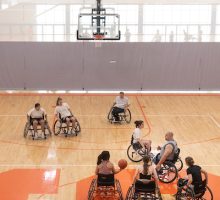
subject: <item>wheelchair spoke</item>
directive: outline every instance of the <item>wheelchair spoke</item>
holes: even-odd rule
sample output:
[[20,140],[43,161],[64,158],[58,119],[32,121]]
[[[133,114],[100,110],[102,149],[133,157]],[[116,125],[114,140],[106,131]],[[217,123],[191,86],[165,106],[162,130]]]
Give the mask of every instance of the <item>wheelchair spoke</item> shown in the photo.
[[167,162],[163,164],[161,169],[159,170],[158,175],[160,181],[165,183],[169,183],[173,182],[176,178],[178,174],[177,170],[174,164],[170,162]]
[[60,134],[62,127],[62,123],[58,120],[57,120],[54,125],[54,134],[56,135]]
[[183,163],[181,159],[182,158],[178,158],[175,164],[176,167],[178,171],[181,171],[183,167]]
[[134,150],[132,145],[130,145],[127,150],[127,155],[130,160],[134,162],[140,162],[142,159],[142,155],[138,153],[140,152],[138,151],[136,151]]

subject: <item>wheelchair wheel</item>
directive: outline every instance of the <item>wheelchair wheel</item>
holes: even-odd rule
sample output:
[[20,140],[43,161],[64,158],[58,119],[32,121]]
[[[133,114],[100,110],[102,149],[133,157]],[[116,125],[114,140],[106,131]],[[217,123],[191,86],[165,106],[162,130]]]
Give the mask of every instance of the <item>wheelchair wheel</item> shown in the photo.
[[119,197],[120,200],[124,200],[123,199],[122,191],[120,183],[116,178],[115,183]]
[[112,106],[108,114],[107,118],[110,123],[112,123],[113,119],[113,117],[112,112],[113,108]]
[[178,176],[178,172],[176,166],[171,162],[166,161],[162,164],[161,168],[158,173],[158,177],[161,182],[166,183],[170,183],[174,181]]
[[176,167],[178,171],[181,171],[183,167],[183,163],[181,159],[182,158],[178,158],[175,164]]
[[131,113],[129,109],[128,108],[124,116],[124,121],[125,119],[126,123],[130,123],[131,121]]
[[127,155],[130,160],[134,162],[140,162],[141,161],[143,157],[140,153],[141,150],[137,150],[137,151],[134,150],[132,145],[130,145],[127,150]]
[[201,200],[199,199],[204,200],[213,200],[213,194],[211,190],[207,185],[205,188],[205,192],[204,190],[201,194],[197,194],[194,196],[196,200]]
[[50,136],[52,136],[52,132],[49,125],[47,121],[46,122],[46,128]]
[[134,195],[134,186],[132,186],[134,185],[130,186],[127,192],[125,200],[132,200]]
[[92,200],[93,199],[93,195],[95,191],[96,187],[96,184],[97,180],[95,179],[93,179],[90,186],[88,193],[88,200]]
[[185,190],[181,188],[178,188],[178,190],[176,194],[176,200],[194,200],[194,194],[193,190],[189,188],[190,189]]
[[24,128],[23,136],[24,134],[24,138],[26,138],[28,134],[30,125],[27,121]]
[[61,131],[62,127],[62,124],[60,120],[56,120],[54,124],[54,135],[59,135]]
[[206,191],[202,198],[200,199],[207,200],[213,200],[213,194],[211,190],[207,185],[206,187]]
[[81,127],[78,121],[76,121],[76,126],[75,128],[76,136],[79,135],[77,134],[81,132]]

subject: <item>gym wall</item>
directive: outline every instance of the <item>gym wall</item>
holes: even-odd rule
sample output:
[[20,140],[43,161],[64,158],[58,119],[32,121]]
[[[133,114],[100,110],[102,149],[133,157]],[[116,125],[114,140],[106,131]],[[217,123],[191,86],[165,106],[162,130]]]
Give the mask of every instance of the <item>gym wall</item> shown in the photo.
[[61,42],[0,42],[0,90],[18,89],[21,90],[25,89],[30,90],[122,90],[201,90],[220,90],[220,43],[138,43],[108,42],[102,43],[102,47],[95,47],[95,43],[91,42],[75,42],[71,43]]

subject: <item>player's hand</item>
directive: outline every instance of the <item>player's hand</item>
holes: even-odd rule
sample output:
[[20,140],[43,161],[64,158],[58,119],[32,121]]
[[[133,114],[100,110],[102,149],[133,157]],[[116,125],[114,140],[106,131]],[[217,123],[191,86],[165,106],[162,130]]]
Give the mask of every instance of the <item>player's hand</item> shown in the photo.
[[156,166],[156,170],[159,171],[161,169],[161,165],[157,164]]
[[157,150],[161,150],[161,146],[159,146],[158,145]]

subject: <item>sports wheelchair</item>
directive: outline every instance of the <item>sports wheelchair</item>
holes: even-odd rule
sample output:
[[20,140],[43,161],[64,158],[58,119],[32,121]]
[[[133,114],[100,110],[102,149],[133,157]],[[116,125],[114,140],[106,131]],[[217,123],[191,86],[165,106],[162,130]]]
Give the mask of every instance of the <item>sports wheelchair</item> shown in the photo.
[[[178,171],[182,169],[183,165],[181,158],[179,157],[180,149],[177,149],[179,150],[175,153],[174,160],[170,161],[170,160],[165,161],[162,165],[160,170],[158,172],[158,177],[161,182],[166,183],[170,183],[174,181],[178,176]],[[127,155],[130,160],[134,162],[139,162],[142,160],[143,156],[148,154],[148,153],[147,150],[142,148],[139,144],[135,143],[133,143],[133,137],[132,135],[131,144],[127,150]],[[148,155],[150,155],[152,160],[157,160],[158,154],[155,156],[151,153]],[[178,166],[175,165],[178,164]],[[179,164],[180,162],[180,166]]]
[[77,119],[75,118],[76,119],[75,126],[76,127],[73,127],[72,122],[71,122],[69,127],[71,131],[72,134],[68,134],[67,128],[67,124],[66,124],[65,120],[61,119],[61,115],[59,113],[59,118],[55,121],[53,129],[54,131],[54,135],[56,135],[56,136],[60,134],[61,133],[65,135],[66,138],[69,135],[73,135],[77,136],[81,131],[81,128],[79,123]]
[[194,187],[194,189],[193,189],[190,187],[189,187],[185,189],[184,190],[184,186],[187,184],[187,180],[181,179],[179,179],[177,185],[177,187],[176,200],[213,200],[213,194],[211,190],[207,185],[207,184],[206,180],[203,180],[201,185],[198,185],[198,187]]
[[[30,120],[27,121],[25,125],[23,134],[25,138],[29,135],[31,135],[33,140],[35,140],[35,133],[33,127],[32,119],[30,116]],[[47,120],[45,120],[45,126],[44,139],[48,138],[47,137],[47,135],[51,136],[52,134],[52,132],[49,125]],[[40,124],[39,123],[37,129],[38,131],[41,130]],[[44,119],[44,117],[41,118]]]
[[129,188],[126,196],[126,200],[137,200],[141,199],[145,200],[149,199],[154,200],[162,200],[161,194],[159,188],[156,187],[156,184],[154,180],[150,180],[148,181],[150,182],[146,183],[141,182],[143,181],[137,180],[134,185],[130,186],[130,188]]
[[111,107],[111,108],[108,114],[108,117],[107,117],[110,123],[120,123],[124,122],[129,123],[131,122],[131,113],[129,109],[126,109],[126,111],[118,114],[119,118],[119,121],[115,121],[115,118],[112,114],[112,110],[113,112],[114,107]]
[[90,186],[88,193],[88,200],[102,199],[105,200],[123,200],[122,190],[121,187],[120,182],[116,179],[114,178],[114,174],[105,175],[103,174],[98,174],[98,175],[97,179],[93,179]]

